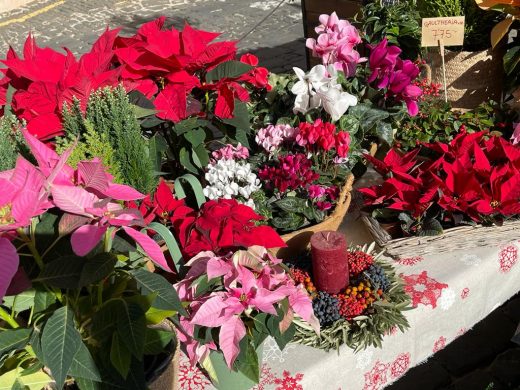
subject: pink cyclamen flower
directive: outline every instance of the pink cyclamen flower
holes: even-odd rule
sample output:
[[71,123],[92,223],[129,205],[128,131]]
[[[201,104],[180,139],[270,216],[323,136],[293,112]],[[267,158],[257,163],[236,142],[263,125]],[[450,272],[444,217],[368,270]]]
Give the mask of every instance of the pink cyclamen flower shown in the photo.
[[290,141],[294,140],[299,130],[287,124],[280,124],[278,125],[269,125],[266,127],[259,130],[256,135],[255,140],[257,144],[263,147],[266,151],[271,153],[275,151],[282,143],[286,141]]
[[247,159],[249,156],[249,150],[245,147],[239,143],[236,147],[230,144],[225,145],[224,147],[212,152],[212,157],[216,160],[224,159],[228,160],[241,159]]
[[371,53],[369,57],[369,66],[372,72],[366,82],[371,83],[377,81],[376,84],[377,88],[386,88],[390,82],[390,78],[396,65],[397,59],[402,50],[396,46],[388,46],[388,42],[386,38],[378,44],[374,46],[369,46]]

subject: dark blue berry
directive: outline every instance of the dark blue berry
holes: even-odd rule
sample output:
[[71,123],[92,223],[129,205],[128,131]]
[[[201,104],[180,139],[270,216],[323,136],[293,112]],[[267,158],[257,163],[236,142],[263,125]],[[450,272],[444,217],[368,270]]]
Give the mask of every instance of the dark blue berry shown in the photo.
[[381,266],[375,264],[370,266],[367,270],[364,271],[365,276],[368,278],[372,285],[375,290],[381,289],[383,292],[387,292],[390,287],[390,282],[384,270]]
[[319,321],[321,326],[329,325],[341,318],[339,311],[339,300],[327,293],[320,291],[317,295],[313,300],[313,309],[315,314]]

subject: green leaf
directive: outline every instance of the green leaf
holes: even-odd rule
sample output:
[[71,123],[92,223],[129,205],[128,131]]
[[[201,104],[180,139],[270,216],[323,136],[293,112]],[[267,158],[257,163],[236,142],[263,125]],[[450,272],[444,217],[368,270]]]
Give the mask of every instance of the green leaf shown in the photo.
[[378,122],[376,126],[376,135],[377,135],[379,139],[383,141],[389,145],[392,145],[393,139],[393,130],[391,124],[387,122]]
[[30,289],[23,292],[19,294],[12,296],[5,296],[3,299],[3,305],[9,308],[14,312],[18,313],[30,309],[34,305],[35,293],[36,293],[34,289]]
[[515,69],[520,63],[520,46],[516,46],[514,47],[513,47],[507,51],[503,58],[504,66],[507,75],[508,75],[512,74]]
[[212,83],[219,80],[223,78],[235,78],[240,76],[252,70],[253,68],[252,66],[239,61],[231,60],[233,61],[227,61],[220,64],[207,73],[205,78],[207,83]]
[[45,363],[51,371],[56,382],[56,387],[60,389],[63,387],[66,376],[71,366],[74,356],[82,344],[81,336],[75,327],[73,313],[67,306],[57,309],[47,321],[44,327],[41,341],[41,345]]
[[418,234],[420,236],[430,236],[439,235],[443,233],[443,229],[442,226],[438,220],[431,218],[430,219],[426,219],[421,225],[421,229]]
[[68,374],[69,375],[75,378],[82,378],[88,380],[100,382],[101,381],[101,377],[97,366],[90,352],[85,344],[82,342],[76,354],[75,355],[70,368]]
[[9,371],[0,376],[0,390],[6,390],[21,389],[25,390],[29,387],[29,390],[40,390],[42,389],[53,380],[43,371],[38,371],[27,375],[23,375],[18,368],[13,370]]
[[209,163],[209,154],[204,145],[205,144],[201,144],[194,148],[193,147],[192,155],[194,162],[199,162],[201,168],[205,168]]
[[129,303],[122,299],[118,299],[120,303],[117,307],[117,331],[121,339],[130,352],[140,361],[142,358],[146,328],[146,322],[145,313],[139,305],[134,303]]
[[179,153],[179,159],[181,164],[189,171],[196,174],[198,173],[198,169],[194,166],[190,158],[190,154],[188,150],[184,147],[182,147]]
[[248,148],[250,148],[249,142],[247,134],[248,133],[246,130],[239,128],[237,128],[235,134],[235,139],[242,145]]
[[180,136],[181,135],[190,131],[200,126],[199,122],[197,117],[189,117],[191,118],[186,119],[175,124],[173,129],[176,134]]
[[40,219],[35,228],[36,246],[39,253],[44,253],[45,251],[59,235],[59,215],[54,211],[49,211],[42,215]]
[[163,310],[175,310],[183,315],[187,315],[175,290],[171,284],[163,276],[140,269],[132,270],[131,272],[136,281],[139,288],[142,294],[147,295],[153,293],[158,294],[152,304],[152,307]]
[[84,265],[86,259],[75,255],[69,255],[60,257],[46,264],[39,277],[35,279],[35,281],[49,285],[53,287],[69,289],[76,289],[78,285]]
[[135,105],[133,105],[133,107],[135,115],[136,118],[139,119],[154,115],[158,112],[156,109],[150,108],[146,108]]
[[272,220],[273,225],[277,228],[282,229],[286,231],[293,231],[299,228],[304,225],[305,221],[303,216],[298,214],[288,214],[290,215],[285,215],[278,217],[274,217]]
[[183,199],[187,196],[183,186],[182,182],[187,181],[190,185],[195,196],[196,197],[197,205],[200,208],[206,201],[201,184],[195,176],[191,174],[185,174],[175,179],[174,185],[175,187],[175,194],[178,199]]
[[0,356],[12,350],[22,348],[28,343],[31,333],[31,329],[19,328],[15,329],[3,330],[0,334]]
[[341,130],[345,130],[349,132],[352,136],[353,135],[358,131],[359,127],[359,119],[351,115],[345,115],[340,118],[339,122],[339,126]]
[[117,261],[116,256],[112,253],[100,253],[88,259],[87,259],[82,270],[78,286],[78,288],[92,284],[97,282],[105,278],[111,274]]
[[165,310],[157,309],[153,307],[151,307],[146,311],[145,316],[148,325],[155,325],[159,324],[164,320],[167,318],[174,316],[177,313],[173,310]]
[[288,212],[303,212],[303,210],[305,206],[306,201],[303,199],[298,198],[294,197],[286,197],[275,202],[275,205],[279,207],[281,209]]
[[[179,272],[184,264],[181,251],[179,246],[175,238],[169,229],[165,226],[157,222],[151,222],[146,229],[150,229],[154,231],[161,236],[162,239],[164,240],[170,254],[175,265],[177,272]],[[176,186],[177,189],[177,183]]]
[[[247,346],[245,355],[241,360],[237,359],[236,365],[237,370],[256,383],[259,383],[260,379],[260,371],[259,364],[258,355],[255,349],[251,344],[248,337],[245,337],[244,339]],[[243,347],[242,342],[240,347]]]
[[196,128],[189,131],[185,133],[184,134],[185,139],[190,142],[193,147],[196,147],[200,145],[205,141],[206,135],[205,131],[204,130],[200,128]]
[[167,143],[162,135],[157,133],[148,140],[149,156],[152,161],[152,165],[155,172],[160,172],[162,167],[162,160],[165,153],[168,148]]
[[148,355],[155,355],[160,353],[164,351],[167,345],[172,341],[173,337],[173,333],[169,331],[158,329],[147,328],[144,346],[144,353]]
[[34,314],[42,312],[48,308],[50,306],[55,303],[56,299],[55,295],[52,293],[47,291],[41,290],[37,290],[35,294],[34,301]]
[[[238,129],[243,129],[241,130],[249,131],[250,127],[250,121],[249,114],[246,103],[242,102],[235,98],[234,105],[235,103],[233,114],[233,118],[222,119],[223,122],[232,126]],[[248,146],[245,143],[244,146]]]
[[122,377],[126,379],[130,368],[131,360],[131,355],[127,348],[119,340],[118,333],[114,333],[112,339],[111,347],[110,352],[110,360],[112,364],[116,369]]

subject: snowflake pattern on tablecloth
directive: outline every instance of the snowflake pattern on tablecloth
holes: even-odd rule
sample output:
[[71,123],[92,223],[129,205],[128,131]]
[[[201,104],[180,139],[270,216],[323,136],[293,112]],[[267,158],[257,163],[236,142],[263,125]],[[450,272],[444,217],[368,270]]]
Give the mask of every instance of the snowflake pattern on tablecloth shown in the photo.
[[296,346],[293,344],[289,344],[285,347],[283,351],[279,348],[276,342],[273,338],[270,337],[265,340],[264,344],[263,355],[263,362],[271,361],[275,361],[279,363],[285,363],[285,358],[288,354],[289,350],[294,349]]
[[461,299],[465,299],[469,296],[470,290],[468,287],[465,287],[461,292]]
[[393,379],[396,379],[400,377],[405,374],[408,369],[410,365],[410,353],[401,353],[391,364],[390,369],[390,373]]
[[304,374],[298,372],[295,376],[291,376],[289,371],[284,370],[282,378],[274,378],[274,384],[279,385],[274,390],[303,390],[303,386],[299,383],[303,378]]
[[463,335],[467,332],[467,329],[464,327],[463,327],[459,329],[456,335],[457,338]]
[[387,364],[377,361],[373,367],[371,371],[364,373],[365,382],[363,390],[379,390],[382,386],[386,384],[387,380],[387,371],[391,364]]
[[433,347],[433,353],[435,353],[441,350],[445,347],[446,343],[446,338],[442,336],[440,336],[439,339],[436,340]]
[[412,303],[413,307],[417,307],[419,304],[430,305],[434,308],[436,308],[438,299],[441,295],[443,289],[448,287],[448,285],[437,281],[427,275],[427,271],[423,271],[421,274],[401,275],[405,283],[405,290],[412,299]]
[[412,257],[406,258],[401,258],[397,260],[398,263],[402,265],[409,266],[413,266],[420,262],[421,262],[425,259],[421,256],[416,256]]
[[275,375],[272,371],[268,364],[264,363],[261,368],[260,376],[260,380],[258,385],[254,386],[251,390],[266,390],[267,386],[271,385],[275,383],[276,376]]
[[441,309],[445,311],[449,309],[453,304],[455,301],[455,292],[450,288],[446,288],[442,290],[441,295],[438,300],[437,303]]
[[357,354],[356,363],[356,368],[360,369],[364,369],[368,367],[372,361],[373,354],[373,350],[365,350],[363,351],[362,351]]
[[469,266],[475,266],[480,264],[482,260],[480,257],[475,254],[464,254],[460,259],[461,262]]
[[180,388],[184,390],[203,390],[212,383],[208,379],[197,366],[192,366],[188,359],[181,357],[179,367],[179,375],[178,377]]
[[501,272],[505,273],[509,272],[516,263],[518,259],[518,250],[517,246],[513,244],[509,244],[501,247],[498,256],[499,264]]
[[384,333],[384,336],[392,336],[396,334],[397,334],[398,330],[397,326],[392,326],[388,331],[387,329]]

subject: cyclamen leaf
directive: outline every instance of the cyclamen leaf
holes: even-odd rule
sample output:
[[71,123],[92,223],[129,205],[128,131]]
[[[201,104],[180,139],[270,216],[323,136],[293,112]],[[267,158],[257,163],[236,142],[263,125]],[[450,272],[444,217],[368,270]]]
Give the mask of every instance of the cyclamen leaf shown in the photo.
[[56,382],[56,388],[62,388],[64,384],[66,376],[72,364],[74,357],[82,343],[81,336],[75,327],[74,322],[73,313],[67,306],[57,309],[47,321],[43,330],[41,345],[45,363],[51,371]]

